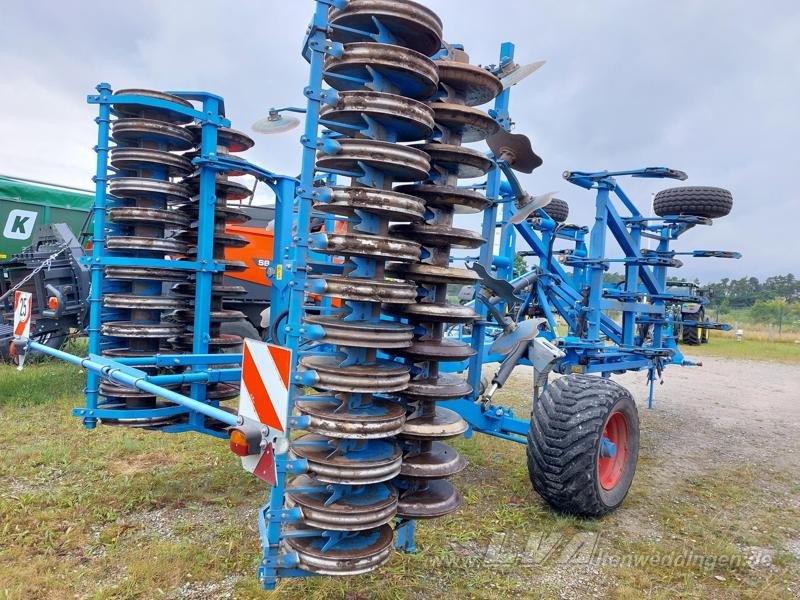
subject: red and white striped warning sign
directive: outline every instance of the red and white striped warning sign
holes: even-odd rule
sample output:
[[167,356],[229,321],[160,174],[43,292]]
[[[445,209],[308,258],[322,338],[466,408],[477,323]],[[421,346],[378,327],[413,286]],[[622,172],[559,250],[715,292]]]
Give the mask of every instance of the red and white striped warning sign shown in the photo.
[[32,293],[28,292],[16,291],[14,299],[14,336],[20,338],[28,338],[30,331],[32,309],[31,305],[32,301]]
[[291,367],[291,351],[287,348],[249,339],[244,339],[239,413],[248,418],[255,420],[270,428],[271,436],[285,434],[287,421],[289,375]]
[[267,447],[258,455],[242,457],[242,467],[268,482],[274,485],[276,480],[274,450],[280,440],[285,440],[287,436],[289,379],[293,352],[287,348],[245,338],[243,348],[239,414],[248,419],[258,421],[267,429],[264,435]]

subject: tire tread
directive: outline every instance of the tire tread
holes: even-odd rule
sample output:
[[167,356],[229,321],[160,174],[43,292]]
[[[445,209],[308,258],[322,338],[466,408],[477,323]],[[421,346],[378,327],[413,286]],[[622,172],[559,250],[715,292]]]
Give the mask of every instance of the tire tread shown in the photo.
[[596,469],[596,450],[606,418],[616,403],[630,393],[616,382],[594,376],[577,374],[562,377],[551,382],[541,394],[533,409],[528,436],[527,457],[529,475],[534,488],[555,510],[579,516],[592,517],[602,516],[615,508],[607,506],[602,502],[592,482]]
[[665,189],[656,194],[653,203],[653,209],[656,215],[661,216],[687,215],[704,217],[713,219],[728,215],[732,209],[733,201],[731,191],[721,188],[706,186],[686,186]]

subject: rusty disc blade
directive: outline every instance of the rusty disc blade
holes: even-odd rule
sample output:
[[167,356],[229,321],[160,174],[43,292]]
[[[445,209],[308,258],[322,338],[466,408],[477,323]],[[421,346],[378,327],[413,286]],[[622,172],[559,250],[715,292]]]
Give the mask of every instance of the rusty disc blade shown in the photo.
[[388,315],[406,318],[415,322],[422,322],[469,323],[480,317],[471,307],[447,303],[443,304],[438,304],[421,302],[416,304],[405,305],[397,304],[383,304],[383,311]]
[[444,169],[460,178],[471,178],[482,177],[493,167],[494,163],[480,151],[471,148],[453,145],[437,143],[429,143],[410,146],[426,153],[430,156],[430,161],[433,166]]
[[160,224],[176,227],[184,227],[189,225],[189,219],[182,215],[177,211],[138,207],[120,207],[107,210],[108,220],[113,222],[124,223],[155,225]]
[[[422,400],[450,400],[463,397],[471,393],[472,389],[468,383],[456,375],[450,374],[440,374],[435,377],[416,379],[410,381],[406,389],[402,392],[403,397],[411,401]],[[446,413],[442,414],[446,416],[453,416]],[[419,421],[420,425],[424,421]]]
[[[215,192],[218,201],[240,201],[249,198],[253,193],[250,188],[238,182],[227,179],[224,175],[218,174],[216,179]],[[184,179],[183,183],[193,196],[200,192],[200,175],[195,175],[191,177]]]
[[463,62],[444,60],[436,60],[440,83],[448,88],[445,97],[446,101],[466,104],[468,106],[476,106],[487,103],[496,97],[502,90],[502,83],[495,75],[480,67]]
[[308,472],[321,482],[357,485],[362,485],[387,481],[393,478],[399,473],[402,457],[401,449],[392,441],[380,439],[363,440],[359,449],[340,452],[336,451],[337,447],[335,441],[321,435],[309,433],[295,440],[292,444],[292,454],[308,461]]
[[[346,494],[334,502],[330,502],[331,493],[325,484],[307,475],[300,475],[292,480],[287,489],[287,507],[297,506],[301,509],[303,522],[307,526],[323,529],[347,531],[356,531],[375,528],[387,523],[395,516],[398,497],[398,491],[389,483],[372,484]],[[321,488],[320,491],[300,491],[308,488]]]
[[193,135],[184,127],[158,120],[143,118],[121,118],[112,123],[111,138],[120,145],[140,146],[149,145],[156,145],[163,150],[188,150],[194,147]]
[[384,190],[361,187],[334,187],[331,191],[331,199],[327,202],[318,202],[314,204],[314,209],[323,212],[352,217],[356,215],[356,210],[380,216],[390,221],[414,221],[421,220],[425,212],[425,205],[422,200],[412,195],[400,193],[390,190]]
[[366,175],[363,165],[376,169],[396,181],[415,181],[425,179],[430,169],[429,155],[421,149],[416,147],[369,139],[353,139],[344,138],[336,140],[339,150],[334,154],[326,154],[320,151],[317,155],[317,168],[351,173],[356,177],[362,177]]
[[135,237],[129,236],[109,236],[106,243],[108,250],[123,250],[154,253],[159,255],[183,253],[187,247],[184,243],[176,239],[172,238]]
[[137,171],[144,177],[148,177],[147,173],[153,170],[166,171],[167,176],[174,177],[182,177],[191,173],[193,169],[192,162],[183,156],[165,151],[150,148],[116,147],[109,151],[109,161],[112,167],[121,171]]
[[424,103],[398,95],[368,90],[340,92],[336,105],[325,105],[321,111],[320,116],[327,128],[352,138],[359,134],[365,134],[372,125],[376,124],[394,133],[398,142],[416,141],[430,138],[434,127],[434,113],[431,107]]
[[102,324],[101,329],[102,333],[113,337],[134,338],[154,338],[158,339],[167,338],[182,333],[184,329],[183,325],[172,323],[153,323],[126,321],[110,321]]
[[345,538],[333,547],[323,551],[323,547],[327,541],[327,537],[297,537],[289,536],[285,538],[288,548],[297,553],[300,568],[321,575],[356,575],[366,573],[375,569],[387,562],[393,552],[393,531],[390,526],[384,525],[379,528],[365,531]]
[[306,315],[303,323],[322,326],[326,335],[319,341],[340,346],[374,348],[402,348],[408,346],[413,341],[413,326],[389,321],[346,321],[340,316]]
[[375,74],[391,85],[405,96],[416,99],[427,99],[435,93],[439,78],[435,63],[425,55],[401,46],[370,42],[356,42],[344,44],[344,50],[340,56],[328,56],[325,61],[325,82],[338,91],[346,91],[369,88],[375,84]]
[[181,281],[186,279],[188,275],[188,271],[178,270],[173,270],[165,268],[121,266],[107,266],[105,269],[105,274],[108,279],[121,280],[134,280]]
[[312,432],[335,438],[360,439],[376,439],[389,437],[400,433],[406,418],[406,410],[401,403],[374,398],[366,405],[357,407],[347,406],[347,401],[345,397],[338,398],[328,402],[316,400],[301,400],[296,403],[296,408],[301,414],[309,417],[310,423],[305,429]]
[[413,342],[410,346],[400,349],[392,350],[392,354],[404,357],[416,362],[426,361],[449,362],[459,362],[468,359],[477,352],[470,345],[460,341],[450,340],[432,340],[420,339]]
[[467,465],[466,461],[455,449],[441,442],[433,441],[430,450],[421,452],[413,451],[404,454],[400,477],[420,479],[439,479],[451,476],[463,470]]
[[466,431],[468,426],[465,420],[452,410],[436,406],[434,414],[408,418],[403,430],[402,437],[409,439],[426,440],[451,438],[460,435]]
[[410,378],[409,367],[390,360],[377,359],[373,364],[342,366],[342,359],[336,356],[328,355],[313,355],[302,357],[299,362],[301,369],[314,371],[316,375],[314,387],[340,392],[363,393],[387,393],[399,391],[405,389]]
[[478,191],[455,187],[426,184],[404,184],[396,187],[395,190],[402,193],[416,196],[424,200],[427,206],[452,210],[458,214],[465,214],[481,212],[490,206],[491,201]]
[[389,234],[419,242],[422,246],[435,247],[450,247],[466,249],[474,249],[483,245],[484,239],[476,232],[470,230],[435,224],[414,223],[410,224],[401,224],[390,226]]
[[[217,146],[226,148],[227,152],[233,152],[233,153],[245,151],[253,147],[255,143],[254,140],[244,133],[238,130],[226,127],[219,127],[217,130]],[[195,145],[199,146],[201,141],[202,131],[202,126],[198,125],[191,125],[186,128],[193,136]]]
[[418,283],[468,285],[476,283],[480,277],[472,270],[455,267],[445,267],[423,263],[387,263],[386,268],[387,274]]
[[414,519],[419,519],[440,517],[457,511],[463,504],[463,498],[451,483],[445,480],[439,479],[426,482],[426,486],[402,493],[398,503],[397,512],[398,516]]
[[108,185],[109,193],[118,198],[143,199],[154,199],[170,201],[186,201],[190,196],[190,190],[185,185],[157,179],[138,177],[118,177],[110,180]]
[[353,232],[351,233],[324,233],[312,235],[311,245],[315,250],[327,254],[389,260],[417,261],[421,252],[420,244],[412,241],[389,237],[363,233]]
[[[121,117],[140,117],[180,124],[190,123],[194,117],[167,108],[153,107],[140,104],[112,104],[112,109],[115,114]],[[135,88],[116,90],[112,96],[140,96],[170,102],[183,108],[193,109],[193,105],[186,99],[160,91]]]
[[442,21],[431,9],[418,3],[407,0],[400,2],[396,0],[350,0],[343,9],[333,10],[330,14],[329,21],[331,25],[348,28],[344,29],[334,27],[331,31],[331,39],[344,43],[360,41],[365,38],[352,30],[376,36],[381,33],[376,24],[376,19],[392,34],[398,45],[415,50],[427,56],[433,55],[440,49],[442,38]]
[[436,125],[445,129],[459,137],[461,143],[470,143],[480,141],[497,132],[500,127],[499,123],[484,112],[478,109],[458,104],[438,102],[431,104],[434,110]]
[[185,299],[166,296],[149,296],[130,294],[116,294],[105,294],[103,297],[103,306],[109,308],[127,309],[148,310],[154,310],[158,311],[179,309],[184,307],[186,303]]
[[415,303],[417,293],[415,285],[410,282],[399,280],[386,280],[382,281],[352,277],[334,276],[312,276],[308,279],[317,280],[324,280],[324,285],[321,294],[327,296],[362,302],[389,302],[397,304]]

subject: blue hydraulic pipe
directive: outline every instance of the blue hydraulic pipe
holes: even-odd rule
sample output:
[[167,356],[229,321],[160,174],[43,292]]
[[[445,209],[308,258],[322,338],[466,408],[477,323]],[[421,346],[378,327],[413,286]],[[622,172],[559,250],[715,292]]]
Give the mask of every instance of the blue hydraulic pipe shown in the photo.
[[124,357],[116,358],[116,362],[129,366],[158,366],[169,367],[186,366],[196,364],[204,364],[212,360],[215,365],[228,364],[240,364],[242,360],[242,354],[235,354],[211,355],[187,355],[157,354],[145,357]]
[[[229,426],[236,426],[241,424],[238,416],[208,404],[180,394],[152,383],[145,377],[134,376],[125,371],[123,365],[116,366],[113,361],[98,362],[91,357],[84,358],[34,342],[28,342],[28,350],[38,351],[86,369],[97,377],[103,377],[117,383],[161,397],[169,401],[217,420]],[[88,409],[92,410],[97,406]]]
[[235,368],[233,369],[218,369],[213,371],[191,372],[175,374],[155,375],[148,378],[150,382],[163,385],[168,384],[178,384],[198,382],[239,381],[241,377],[241,369]]

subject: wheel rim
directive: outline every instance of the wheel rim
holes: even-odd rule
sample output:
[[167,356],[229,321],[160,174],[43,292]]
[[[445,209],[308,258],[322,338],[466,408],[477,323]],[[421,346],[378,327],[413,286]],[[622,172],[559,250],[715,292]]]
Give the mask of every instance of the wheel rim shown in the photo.
[[[598,474],[600,483],[603,489],[610,490],[617,486],[622,478],[628,461],[629,451],[628,445],[629,439],[629,430],[627,418],[621,411],[615,411],[611,415],[605,425],[600,450],[598,454]],[[616,447],[613,456],[605,456],[604,447],[608,441]]]

